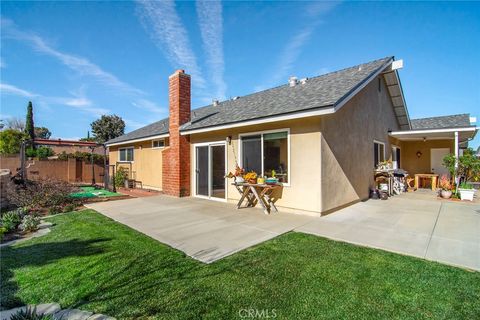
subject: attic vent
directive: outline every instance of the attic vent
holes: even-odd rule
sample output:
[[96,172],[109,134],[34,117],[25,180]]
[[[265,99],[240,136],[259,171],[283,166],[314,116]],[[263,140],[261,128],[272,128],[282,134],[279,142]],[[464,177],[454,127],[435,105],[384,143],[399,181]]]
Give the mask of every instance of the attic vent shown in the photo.
[[298,80],[297,77],[293,76],[292,75],[289,79],[289,86],[292,87],[296,86],[298,84]]
[[218,100],[213,100],[212,105],[214,106],[218,106],[219,102]]
[[306,83],[308,80],[308,78],[302,78],[300,81],[300,82],[302,85]]

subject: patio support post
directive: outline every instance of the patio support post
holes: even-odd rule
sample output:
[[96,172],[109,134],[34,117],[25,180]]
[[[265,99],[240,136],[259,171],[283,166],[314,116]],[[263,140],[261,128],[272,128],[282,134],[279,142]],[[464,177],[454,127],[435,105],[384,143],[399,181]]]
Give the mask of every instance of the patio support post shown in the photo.
[[[455,131],[454,134],[454,145],[455,163],[455,173],[458,167],[459,149],[459,140],[458,131]],[[457,185],[458,185],[457,177],[456,173],[454,178]]]

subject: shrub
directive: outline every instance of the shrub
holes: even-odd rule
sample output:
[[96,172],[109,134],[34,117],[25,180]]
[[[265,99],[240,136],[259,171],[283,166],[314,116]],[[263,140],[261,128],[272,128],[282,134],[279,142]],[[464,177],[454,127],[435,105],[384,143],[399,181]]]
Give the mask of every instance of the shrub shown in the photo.
[[22,217],[17,210],[13,210],[15,211],[10,211],[3,214],[2,219],[2,226],[7,230],[5,231],[10,232],[16,230],[22,220]]
[[35,231],[37,230],[39,225],[40,225],[40,219],[38,216],[31,214],[33,215],[28,215],[24,216],[21,224],[20,225],[20,229],[24,231],[31,232]]
[[27,310],[21,310],[14,314],[10,317],[10,320],[54,320],[54,319],[53,315],[51,315],[37,314],[36,309],[37,308],[31,308],[29,307],[25,309]]
[[63,208],[63,212],[65,213],[67,212],[71,212],[75,210],[76,206],[76,205],[72,203],[73,204],[68,204]]
[[30,147],[25,150],[25,155],[30,158],[33,158],[37,156],[37,151],[31,147]]
[[61,206],[53,206],[48,209],[48,214],[50,215],[54,215],[59,213],[63,211],[62,210]]
[[7,228],[3,227],[5,226],[0,226],[0,241],[4,240],[3,239],[4,233],[5,235],[8,231]]
[[125,180],[128,179],[128,172],[126,168],[120,167],[116,172],[115,174],[114,181],[116,187],[123,187],[124,185]]
[[27,138],[24,132],[13,129],[6,129],[1,131],[0,132],[0,154],[15,154],[19,153],[22,141]]
[[73,202],[70,194],[78,190],[78,188],[66,182],[52,179],[43,179],[45,180],[31,181],[27,181],[25,185],[16,185],[12,182],[7,188],[7,198],[10,203],[19,207],[38,208],[48,208],[54,206],[59,206]]
[[49,157],[54,155],[54,153],[52,149],[48,147],[42,146],[36,150],[37,156],[40,159],[45,159]]

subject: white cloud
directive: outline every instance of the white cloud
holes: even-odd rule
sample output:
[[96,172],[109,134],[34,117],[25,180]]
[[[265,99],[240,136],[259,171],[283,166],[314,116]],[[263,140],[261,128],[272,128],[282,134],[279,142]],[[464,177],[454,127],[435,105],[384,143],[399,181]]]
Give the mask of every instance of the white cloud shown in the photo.
[[122,119],[124,120],[126,125],[129,129],[133,130],[146,126],[146,124],[145,123],[141,123],[134,120],[128,119]]
[[226,96],[226,84],[224,80],[224,71],[223,36],[223,26],[222,5],[220,1],[216,1],[196,0],[196,7],[203,44],[204,51],[206,52],[208,64],[213,82],[216,89],[216,98],[220,100],[225,100]]
[[305,9],[306,23],[303,28],[300,28],[300,31],[294,35],[286,45],[279,57],[277,65],[274,73],[266,84],[259,85],[255,87],[256,90],[263,89],[277,84],[281,82],[287,83],[289,74],[303,49],[310,39],[317,26],[323,22],[320,18],[323,15],[331,11],[338,3],[336,2],[327,2],[320,1],[309,4]]
[[15,86],[3,83],[0,83],[0,92],[3,94],[7,94],[25,97],[28,98],[32,98],[37,96],[39,96],[35,94],[26,90],[21,89]]
[[55,105],[65,105],[96,116],[101,116],[101,115],[110,113],[110,110],[103,108],[93,107],[91,101],[82,94],[77,94],[72,92],[73,97],[64,97],[46,96],[38,94],[16,87],[16,86],[4,83],[0,83],[0,94],[9,94],[23,97],[28,98],[33,100],[48,108],[50,104]]
[[105,71],[102,68],[85,58],[61,52],[48,45],[44,39],[37,35],[19,30],[12,21],[1,17],[2,37],[12,38],[18,40],[28,43],[31,46],[38,52],[48,55],[56,59],[66,66],[82,75],[90,76],[99,82],[111,87],[117,88],[130,93],[143,94],[142,91],[120,80],[112,74]]
[[164,114],[168,113],[168,109],[167,108],[163,108],[157,105],[153,102],[146,99],[139,99],[135,101],[131,104],[140,109],[155,113],[159,113]]
[[193,84],[200,88],[205,88],[205,80],[203,77],[195,55],[191,47],[186,30],[182,24],[181,20],[176,11],[174,0],[157,1],[137,0],[137,11],[141,21],[145,29],[149,34],[156,46],[165,52],[167,58],[171,64],[177,68],[184,69],[191,75]]

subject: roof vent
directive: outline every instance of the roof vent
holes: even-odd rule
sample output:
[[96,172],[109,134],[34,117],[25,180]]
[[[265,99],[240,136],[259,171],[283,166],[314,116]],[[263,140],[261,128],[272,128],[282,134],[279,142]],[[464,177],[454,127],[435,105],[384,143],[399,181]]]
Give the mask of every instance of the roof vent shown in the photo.
[[297,77],[293,76],[292,75],[289,79],[289,86],[292,87],[296,86],[298,84],[298,80]]
[[218,106],[219,105],[219,101],[217,100],[213,100],[212,103],[213,106]]
[[358,71],[361,71],[362,70],[362,66],[359,66],[358,69]]
[[309,78],[302,78],[300,81],[300,82],[302,85],[306,83],[308,79]]
[[236,96],[232,98],[232,100],[236,100],[240,98],[239,96]]

